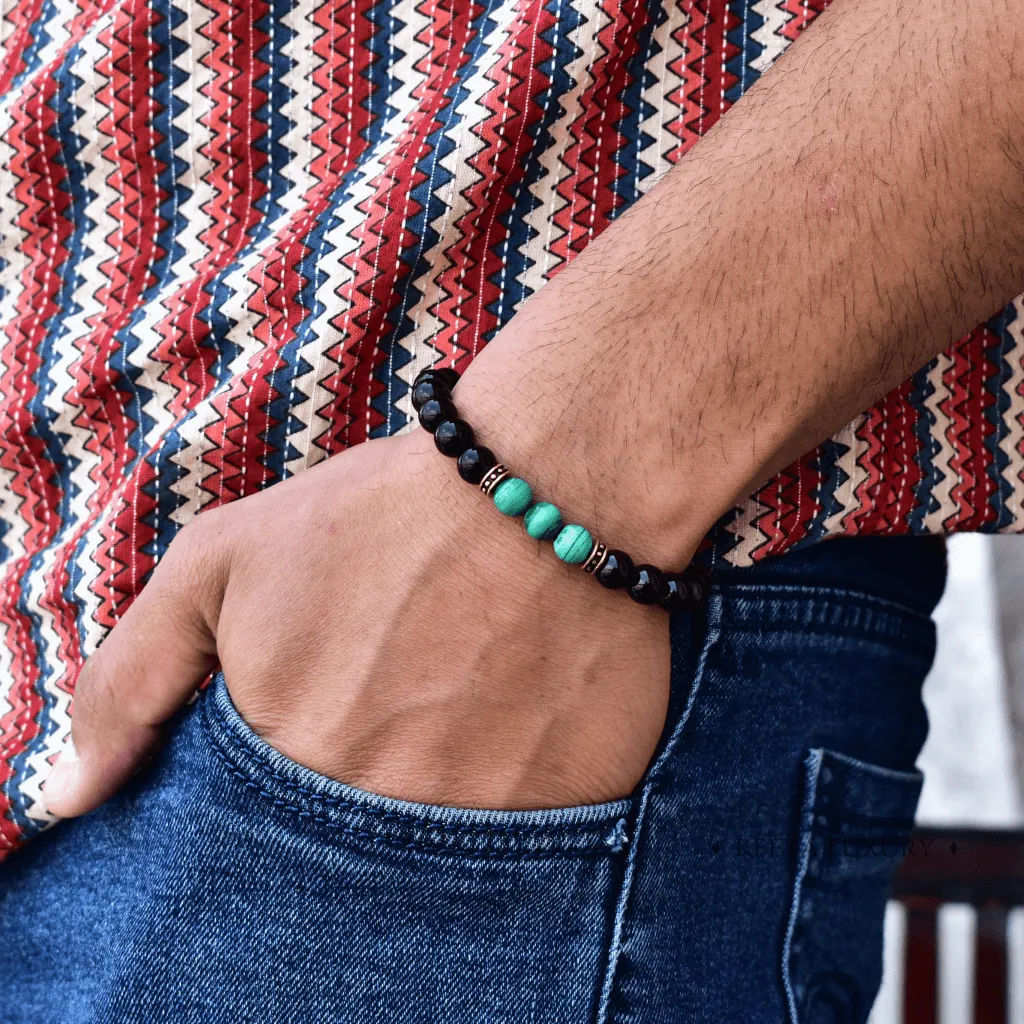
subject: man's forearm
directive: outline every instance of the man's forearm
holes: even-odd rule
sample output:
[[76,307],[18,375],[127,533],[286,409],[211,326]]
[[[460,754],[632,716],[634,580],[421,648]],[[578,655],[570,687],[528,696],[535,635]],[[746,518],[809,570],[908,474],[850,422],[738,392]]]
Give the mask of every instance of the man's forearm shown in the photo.
[[481,435],[569,513],[646,559],[669,565],[684,562],[704,531],[736,499],[836,430],[1024,288],[1024,46],[1006,26],[1024,23],[1024,2],[1011,0],[969,6],[952,0],[838,0],[707,138],[630,211],[530,301],[474,364],[459,387],[459,404]]

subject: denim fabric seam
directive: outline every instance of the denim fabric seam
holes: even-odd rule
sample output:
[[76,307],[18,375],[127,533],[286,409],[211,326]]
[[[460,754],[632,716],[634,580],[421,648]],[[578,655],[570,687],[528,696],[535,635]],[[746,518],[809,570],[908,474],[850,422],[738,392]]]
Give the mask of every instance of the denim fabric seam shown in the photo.
[[[486,825],[481,823],[436,822],[336,798],[312,790],[282,775],[256,751],[245,747],[240,739],[230,735],[231,726],[208,693],[202,700],[201,714],[215,754],[227,772],[276,807],[354,838],[403,850],[419,850],[423,852],[496,858],[613,856],[621,852],[622,814],[609,821],[525,826]],[[334,810],[368,816],[380,822],[396,822],[439,837],[436,843],[372,833],[330,818],[298,803],[283,799],[247,775],[229,749],[234,748],[235,754],[252,761],[261,772],[266,772],[275,783],[312,803],[324,805]],[[454,842],[474,838],[483,843],[498,838],[509,841],[498,848],[470,848],[444,844],[444,838]],[[525,848],[516,842],[545,841],[564,844],[557,848],[541,847]],[[209,727],[214,720],[220,729]]]
[[903,642],[912,643],[924,640],[924,634],[934,635],[934,622],[923,613],[886,601],[872,598],[855,591],[845,592],[834,588],[814,587],[803,588],[744,586],[718,593],[721,599],[715,607],[716,619],[733,632],[782,633],[795,630],[802,634],[841,636],[845,639],[884,643]]
[[[345,800],[318,792],[287,778],[275,770],[271,764],[257,752],[243,747],[238,739],[222,740],[215,737],[215,741],[222,748],[225,742],[253,760],[276,782],[300,795],[342,811],[349,810],[378,817],[382,820],[392,820],[440,831],[455,831],[526,835],[551,832],[553,828],[541,824],[513,826],[477,823],[431,822],[413,815],[383,810],[351,800]],[[568,823],[557,828],[559,832],[593,830],[593,823]],[[220,711],[214,707],[212,714],[222,716]],[[221,723],[227,724],[221,717]]]
[[809,867],[812,842],[812,830],[817,781],[825,752],[821,748],[810,751],[804,763],[809,772],[804,776],[808,783],[801,807],[799,829],[800,841],[793,892],[783,945],[781,969],[783,985],[790,1016],[790,1024],[799,1024],[795,996],[792,981],[790,961],[795,930],[801,902],[803,883]]
[[910,771],[891,768],[881,765],[877,765],[837,751],[829,750],[828,755],[834,760],[860,771],[896,781],[917,782],[923,778],[922,773],[917,769]]
[[[717,625],[709,625],[702,643],[685,705],[667,743],[655,762],[648,770],[641,784],[640,796],[636,810],[619,897],[617,902],[605,974],[597,1016],[596,1024],[608,1024],[611,1020],[611,1004],[621,954],[627,911],[639,853],[641,834],[651,796],[665,764],[672,755],[689,721],[703,684],[708,655],[720,638],[721,632]],[[717,599],[713,595],[709,600],[709,620],[711,604]]]
[[[809,750],[804,760],[803,782],[806,788],[801,803],[799,845],[793,892],[780,965],[792,1024],[798,1024],[800,1016],[793,977],[794,962],[799,963],[806,947],[813,946],[802,933],[798,936],[798,920],[809,912],[807,882],[817,886],[825,885],[834,855],[841,856],[847,842],[855,842],[855,850],[891,844],[894,851],[905,850],[913,825],[913,811],[884,814],[875,811],[859,812],[846,802],[844,770],[851,769],[859,775],[876,781],[914,787],[915,801],[924,776],[917,770],[905,771],[871,763],[832,749],[820,747]],[[828,829],[824,836],[818,828]]]
[[733,583],[719,579],[713,582],[711,590],[725,598],[744,597],[748,595],[763,596],[791,596],[805,600],[812,595],[820,598],[837,599],[847,602],[851,599],[857,602],[871,605],[898,615],[907,616],[926,621],[930,619],[929,615],[908,605],[869,593],[854,587],[838,587],[815,583],[796,584],[789,582]]
[[413,840],[403,842],[391,837],[364,832],[280,799],[245,776],[243,772],[229,761],[226,754],[217,746],[214,751],[228,772],[250,789],[269,801],[275,808],[292,812],[301,818],[324,826],[350,837],[398,850],[476,858],[531,859],[562,858],[584,858],[614,855],[617,851],[609,845],[605,849],[595,846],[573,849],[504,850],[484,849],[462,849],[453,847],[433,846]]

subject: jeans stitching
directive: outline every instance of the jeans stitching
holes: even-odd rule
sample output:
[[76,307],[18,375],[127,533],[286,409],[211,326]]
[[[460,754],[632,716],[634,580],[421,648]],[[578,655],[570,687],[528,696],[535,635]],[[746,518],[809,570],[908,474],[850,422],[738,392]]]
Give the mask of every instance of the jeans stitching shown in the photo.
[[[510,826],[429,822],[411,815],[390,812],[320,794],[281,775],[258,753],[244,747],[238,738],[220,736],[208,728],[213,744],[214,751],[229,773],[278,807],[350,835],[406,849],[495,857],[524,856],[556,857],[561,856],[591,856],[614,855],[622,848],[618,841],[622,816],[601,825],[570,822],[564,826]],[[503,850],[474,851],[440,845],[431,845],[414,840],[406,842],[390,837],[379,836],[333,821],[329,818],[282,799],[249,778],[234,762],[224,748],[225,743],[253,761],[277,783],[306,797],[337,809],[369,814],[383,821],[395,821],[429,831],[470,835],[474,834],[519,837],[549,837],[556,841],[567,832],[591,831],[591,845],[570,850]],[[206,715],[216,716],[225,730],[230,730],[230,725],[209,698],[204,698],[202,712]]]
[[[829,859],[820,842],[816,843],[818,814],[824,813],[828,820],[826,838],[833,835],[845,841],[858,840],[858,835],[843,835],[835,826],[870,823],[887,833],[881,838],[872,834],[864,834],[863,841],[874,843],[891,841],[900,846],[905,846],[913,826],[913,816],[897,818],[859,814],[830,800],[831,810],[819,809],[821,798],[841,785],[834,775],[832,780],[823,779],[823,767],[829,759],[878,779],[884,779],[910,786],[921,783],[923,776],[917,771],[907,772],[875,765],[826,748],[812,748],[804,759],[803,783],[806,788],[801,804],[797,861],[781,959],[781,973],[791,1024],[799,1024],[800,1016],[793,978],[793,968],[807,942],[807,938],[796,934],[797,923],[806,902],[805,883],[809,880],[820,885]],[[879,863],[878,870],[891,870],[883,863]]]
[[819,588],[817,598],[802,597],[800,608],[796,607],[795,596],[759,593],[760,588],[750,588],[753,593],[742,595],[713,595],[711,605],[715,621],[733,634],[759,635],[798,632],[803,636],[827,636],[887,646],[907,646],[911,649],[928,642],[934,643],[934,623],[926,616],[886,602],[867,600],[861,595],[849,594],[845,604],[839,603],[843,593],[837,590],[830,596],[823,596]]
[[222,710],[216,706],[211,697],[204,699],[208,713],[216,719],[228,736],[223,738],[226,743],[254,762],[276,782],[308,798],[339,810],[349,810],[378,817],[382,820],[392,820],[438,831],[470,832],[523,835],[542,834],[556,835],[571,831],[591,831],[596,834],[610,827],[614,828],[624,814],[609,815],[606,821],[568,822],[558,825],[530,825],[508,826],[499,824],[431,822],[414,815],[380,809],[360,802],[330,796],[300,784],[279,773],[265,757],[245,744],[244,740],[234,735],[231,723],[227,720]]
[[[431,822],[415,816],[376,808],[361,803],[327,795],[289,779],[280,773],[259,753],[244,745],[244,741],[234,736],[225,738],[225,742],[246,757],[251,759],[277,783],[306,797],[339,810],[349,810],[378,817],[385,821],[397,821],[436,831],[473,832],[522,835],[559,833],[569,831],[597,830],[594,823],[567,823],[563,826],[527,825],[513,827],[509,826],[466,823]],[[211,712],[229,732],[231,727],[220,710],[214,707]]]
[[663,750],[644,778],[632,831],[632,839],[627,845],[628,853],[607,957],[606,968],[596,1020],[596,1024],[608,1024],[612,1019],[612,1003],[626,924],[626,915],[636,869],[636,859],[639,855],[640,837],[650,799],[664,766],[672,755],[688,723],[703,685],[707,661],[710,653],[721,637],[721,632],[717,625],[709,625],[702,642],[686,702],[670,737]]
[[782,952],[781,975],[791,1024],[799,1024],[792,978],[791,959],[794,935],[802,897],[803,883],[809,869],[812,840],[812,830],[817,787],[824,751],[819,748],[810,751],[805,762],[805,784],[807,788],[802,803],[800,817],[800,842],[792,896]]
[[276,808],[293,812],[298,816],[352,837],[400,850],[478,858],[513,858],[517,859],[538,858],[595,858],[606,855],[611,856],[615,852],[609,847],[603,850],[597,846],[568,850],[564,849],[548,850],[475,850],[426,844],[415,840],[403,841],[387,836],[373,834],[345,825],[281,799],[246,776],[239,768],[229,761],[227,755],[216,745],[214,751],[228,772],[247,787],[272,803]]
[[737,599],[751,601],[793,598],[813,603],[830,605],[839,600],[845,604],[852,603],[871,606],[893,615],[927,622],[931,619],[929,614],[895,601],[853,588],[811,584],[798,584],[786,582],[756,583],[731,583],[717,581],[712,584],[712,591],[719,593],[725,602]]

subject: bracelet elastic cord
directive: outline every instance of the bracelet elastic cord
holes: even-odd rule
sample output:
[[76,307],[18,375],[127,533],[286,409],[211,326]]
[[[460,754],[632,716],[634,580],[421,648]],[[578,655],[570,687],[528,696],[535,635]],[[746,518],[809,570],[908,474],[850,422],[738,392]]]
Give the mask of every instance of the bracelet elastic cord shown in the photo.
[[650,564],[637,564],[623,551],[609,548],[581,525],[563,522],[559,509],[548,501],[535,501],[530,485],[524,480],[511,474],[490,449],[476,444],[471,426],[459,417],[451,395],[460,375],[451,369],[426,369],[415,378],[412,394],[412,403],[421,425],[433,435],[436,446],[441,453],[457,460],[458,473],[465,481],[478,486],[483,494],[490,497],[498,510],[509,517],[522,516],[526,532],[536,540],[552,540],[555,553],[564,563],[580,565],[605,588],[625,590],[635,602],[647,605],[656,604],[669,611],[691,610],[703,603],[709,590],[710,574],[705,567],[693,564],[680,573],[667,573]]

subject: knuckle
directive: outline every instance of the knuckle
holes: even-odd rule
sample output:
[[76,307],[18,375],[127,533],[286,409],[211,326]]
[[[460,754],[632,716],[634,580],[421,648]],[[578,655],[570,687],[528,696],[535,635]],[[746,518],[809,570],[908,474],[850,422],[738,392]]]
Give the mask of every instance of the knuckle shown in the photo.
[[166,570],[172,573],[181,583],[194,584],[212,571],[220,560],[221,549],[219,533],[208,520],[210,515],[200,515],[192,520],[180,531],[171,544],[164,559]]
[[191,619],[193,609],[198,609],[204,617],[209,617],[220,604],[226,584],[229,551],[226,542],[229,527],[219,509],[198,516],[185,526],[171,544],[158,570],[160,574],[160,585],[154,595],[169,616],[186,614]]
[[213,513],[197,515],[181,528],[169,547],[167,556],[169,560],[175,557],[180,558],[195,558],[200,556],[204,551],[208,551],[214,542],[215,534],[213,527]]

